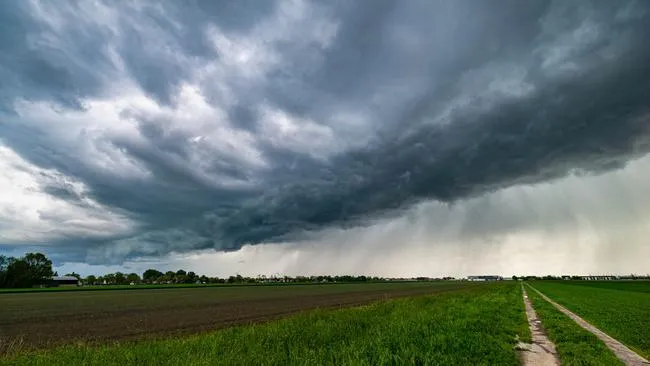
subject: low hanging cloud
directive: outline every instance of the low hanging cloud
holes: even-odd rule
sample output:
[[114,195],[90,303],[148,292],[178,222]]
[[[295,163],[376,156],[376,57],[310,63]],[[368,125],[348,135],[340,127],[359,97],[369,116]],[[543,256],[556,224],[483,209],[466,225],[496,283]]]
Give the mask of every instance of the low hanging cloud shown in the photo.
[[193,252],[173,252],[167,255],[127,261],[121,269],[66,262],[61,271],[86,274],[117,270],[142,272],[152,266],[166,270],[190,268],[200,273],[224,277],[237,273],[250,276],[316,275],[329,274],[357,274],[398,277],[433,276],[463,276],[481,273],[493,273],[509,275],[586,274],[604,273],[619,274],[646,274],[650,247],[645,244],[649,230],[650,197],[647,186],[650,175],[650,159],[646,157],[628,164],[625,168],[605,174],[582,177],[573,176],[537,185],[519,185],[450,205],[434,202],[427,202],[415,206],[396,218],[379,219],[371,225],[343,230],[330,228],[314,233],[311,238],[303,241],[243,246],[240,250],[228,252],[201,250]]
[[[52,4],[27,0],[2,8],[0,20],[9,29],[0,36],[0,160],[3,185],[14,189],[0,200],[0,246],[8,249],[44,247],[59,260],[117,263],[142,256],[157,257],[206,249],[233,251],[250,244],[283,242],[285,247],[307,242],[329,249],[335,232],[361,232],[417,213],[439,232],[461,219],[442,207],[474,207],[503,191],[615,172],[650,152],[650,50],[645,45],[650,29],[650,5],[643,2],[562,1],[436,2],[431,1],[350,3],[244,1],[220,4],[198,1],[187,7],[171,4],[93,2]],[[448,235],[446,242],[459,242],[469,231],[476,242],[493,236],[492,229],[515,230],[519,215],[499,215],[495,204],[472,222],[471,228]],[[428,205],[440,207],[434,211],[417,209]],[[537,224],[541,227],[552,218],[550,214]]]

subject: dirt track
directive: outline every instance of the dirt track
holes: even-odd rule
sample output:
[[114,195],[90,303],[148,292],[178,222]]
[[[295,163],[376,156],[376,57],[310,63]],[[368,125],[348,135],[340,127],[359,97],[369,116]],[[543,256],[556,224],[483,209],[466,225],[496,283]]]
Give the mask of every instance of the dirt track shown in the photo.
[[522,359],[523,366],[551,366],[560,365],[555,345],[547,336],[545,331],[527,295],[526,291],[522,285],[522,291],[526,314],[532,338],[532,343],[527,345],[523,344],[518,345]]
[[364,304],[390,298],[457,290],[467,286],[459,283],[417,284],[403,284],[336,285],[318,286],[293,286],[258,288],[252,287],[117,291],[9,294],[0,295],[0,305],[4,309],[0,314],[0,354],[19,349],[48,347],[75,342],[99,342],[201,332],[233,325],[264,321],[277,318],[303,310],[318,308],[332,308]]
[[589,323],[576,314],[554,301],[541,292],[530,285],[527,285],[536,292],[546,301],[573,320],[584,329],[590,332],[600,339],[625,365],[634,366],[639,366],[650,365],[650,362],[639,355],[620,342]]

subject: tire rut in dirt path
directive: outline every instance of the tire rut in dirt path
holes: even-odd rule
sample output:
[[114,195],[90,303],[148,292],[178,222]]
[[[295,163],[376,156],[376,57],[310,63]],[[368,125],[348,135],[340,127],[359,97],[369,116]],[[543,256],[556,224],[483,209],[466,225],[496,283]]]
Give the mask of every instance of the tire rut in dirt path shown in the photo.
[[553,305],[557,309],[569,317],[582,327],[598,337],[617,356],[624,363],[629,366],[646,366],[650,365],[650,362],[639,355],[618,341],[600,330],[563,306],[555,302],[535,288],[528,284],[526,285],[536,292],[546,301]]
[[522,290],[526,313],[532,338],[532,344],[520,343],[517,347],[520,351],[523,366],[551,366],[560,365],[555,346],[548,338],[544,329],[529,299],[525,290],[522,284]]

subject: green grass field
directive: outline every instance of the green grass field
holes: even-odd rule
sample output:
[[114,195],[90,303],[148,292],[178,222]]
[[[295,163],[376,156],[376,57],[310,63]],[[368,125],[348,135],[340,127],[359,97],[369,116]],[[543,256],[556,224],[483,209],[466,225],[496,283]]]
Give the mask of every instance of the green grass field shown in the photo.
[[519,360],[513,347],[517,336],[526,340],[529,336],[519,286],[514,283],[474,286],[455,291],[417,297],[392,300],[354,308],[310,311],[274,322],[234,327],[199,335],[162,340],[151,340],[92,347],[68,346],[1,359],[0,363],[11,365],[157,365],[162,363],[179,365],[250,364],[307,365],[322,364],[345,365],[428,364],[459,365],[519,365]]
[[624,282],[611,281],[607,282],[576,281],[556,282],[539,281],[531,284],[537,289],[552,299],[580,316],[584,319],[646,358],[650,358],[650,281]]
[[[624,291],[629,292],[633,292],[650,293],[650,281],[640,280],[630,280],[626,281],[554,281],[550,283],[568,284],[586,287]],[[548,283],[546,282],[538,282],[539,283]]]
[[527,288],[527,293],[535,310],[545,329],[550,340],[555,344],[560,359],[563,365],[598,366],[623,365],[609,349],[594,335],[581,327],[546,301],[532,289]]

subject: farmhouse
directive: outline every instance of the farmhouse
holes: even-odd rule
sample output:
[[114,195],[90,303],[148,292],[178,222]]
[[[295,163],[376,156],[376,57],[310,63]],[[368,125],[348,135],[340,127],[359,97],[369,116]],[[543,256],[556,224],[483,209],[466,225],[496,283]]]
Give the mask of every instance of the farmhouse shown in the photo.
[[49,281],[48,285],[51,287],[68,286],[78,286],[80,285],[80,281],[75,277],[71,276],[56,276],[58,277],[54,277]]
[[480,275],[476,276],[469,276],[466,278],[470,281],[496,281],[503,280],[503,276],[493,275]]

